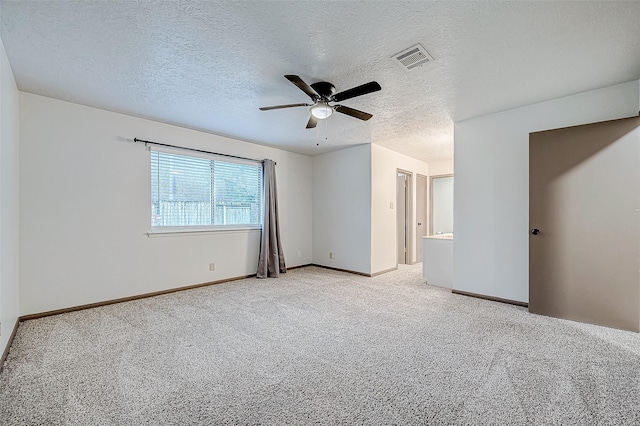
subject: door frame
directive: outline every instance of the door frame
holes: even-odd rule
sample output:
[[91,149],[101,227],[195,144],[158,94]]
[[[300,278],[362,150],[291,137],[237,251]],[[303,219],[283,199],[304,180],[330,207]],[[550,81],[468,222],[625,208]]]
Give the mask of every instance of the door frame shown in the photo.
[[[410,265],[416,263],[413,259],[414,249],[414,240],[415,242],[413,227],[409,225],[413,223],[414,190],[413,185],[413,173],[403,169],[397,168],[395,175],[396,181],[399,174],[407,175],[405,205],[405,233],[406,245],[405,264]],[[398,248],[398,238],[397,231],[398,227],[397,214],[396,212],[396,227],[395,225],[396,233],[396,268],[398,265],[398,258],[397,254]],[[396,189],[396,204],[397,202],[397,191]]]
[[425,236],[429,236],[430,201],[429,199],[430,189],[430,179],[428,175],[423,175],[416,172],[416,179],[415,186],[416,190],[415,195],[416,213],[416,217],[414,221],[415,226],[416,244],[415,248],[416,256],[415,263],[422,262],[422,258],[418,259],[417,257],[418,249],[418,245],[422,245],[422,236],[418,235],[418,206],[419,201],[418,196],[418,180],[423,177],[426,181],[425,205],[426,203],[425,211],[425,215],[424,228]]

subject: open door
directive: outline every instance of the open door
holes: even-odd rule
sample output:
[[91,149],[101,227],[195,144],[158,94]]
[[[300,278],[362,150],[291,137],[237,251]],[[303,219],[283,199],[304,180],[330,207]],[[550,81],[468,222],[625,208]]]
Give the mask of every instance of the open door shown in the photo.
[[530,134],[530,181],[529,310],[535,313],[640,332],[640,118],[631,118]]
[[416,255],[416,262],[422,262],[423,258],[423,238],[421,237],[428,235],[427,199],[428,191],[428,177],[420,175],[417,175],[416,180]]
[[411,248],[412,235],[411,218],[411,174],[398,169],[396,177],[397,186],[396,191],[396,199],[397,255],[397,264],[410,264],[412,251]]

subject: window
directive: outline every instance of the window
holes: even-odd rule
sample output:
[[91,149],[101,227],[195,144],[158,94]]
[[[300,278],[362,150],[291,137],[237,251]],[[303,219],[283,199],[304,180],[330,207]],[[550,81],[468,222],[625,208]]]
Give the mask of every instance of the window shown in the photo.
[[151,218],[152,230],[158,231],[169,230],[186,230],[189,226],[195,230],[205,228],[209,229],[226,228],[253,228],[261,226],[262,216],[262,166],[259,162],[218,160],[218,157],[201,157],[181,155],[162,151],[151,150]]

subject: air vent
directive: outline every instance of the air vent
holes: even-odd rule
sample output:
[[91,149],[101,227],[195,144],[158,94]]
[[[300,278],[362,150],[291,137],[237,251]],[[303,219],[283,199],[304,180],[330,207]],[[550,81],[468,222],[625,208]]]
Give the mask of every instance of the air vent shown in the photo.
[[432,56],[426,51],[422,45],[418,44],[406,49],[399,53],[393,56],[392,59],[397,63],[404,69],[408,71],[434,60]]

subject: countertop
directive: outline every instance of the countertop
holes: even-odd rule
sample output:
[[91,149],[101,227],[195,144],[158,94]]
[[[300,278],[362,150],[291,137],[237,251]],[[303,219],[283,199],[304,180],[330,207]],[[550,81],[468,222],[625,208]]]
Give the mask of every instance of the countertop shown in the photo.
[[441,234],[428,236],[424,236],[421,238],[426,239],[436,239],[453,240],[453,234],[451,233],[447,234]]

